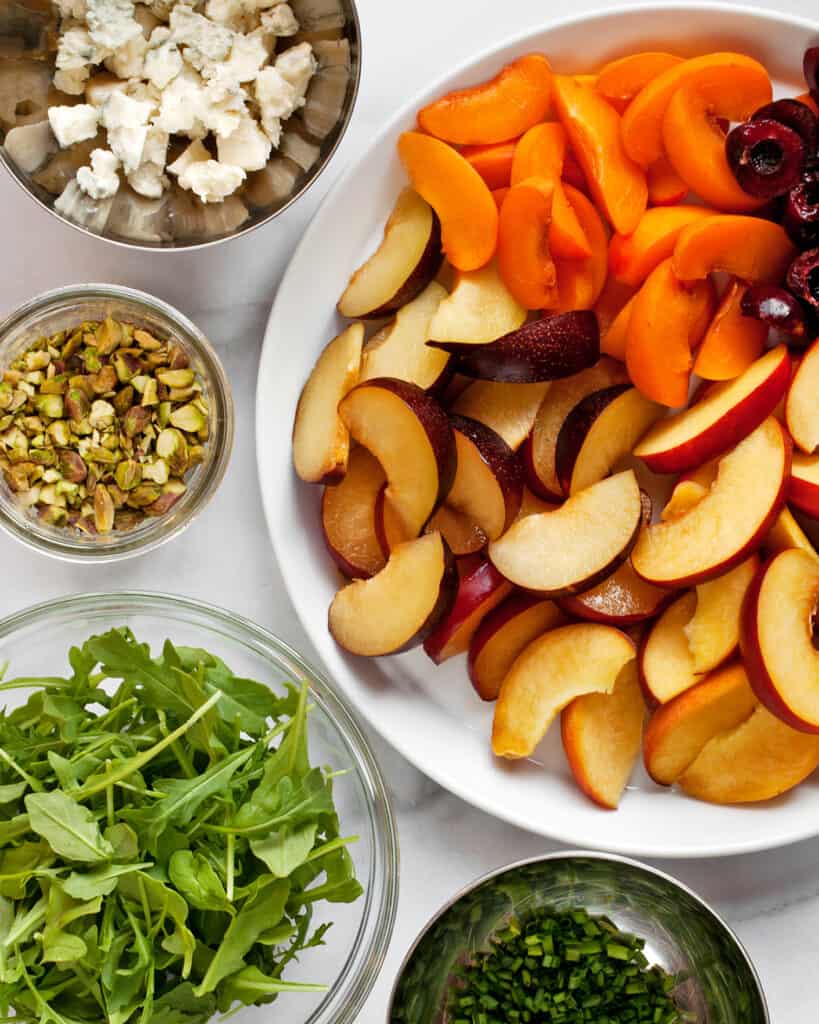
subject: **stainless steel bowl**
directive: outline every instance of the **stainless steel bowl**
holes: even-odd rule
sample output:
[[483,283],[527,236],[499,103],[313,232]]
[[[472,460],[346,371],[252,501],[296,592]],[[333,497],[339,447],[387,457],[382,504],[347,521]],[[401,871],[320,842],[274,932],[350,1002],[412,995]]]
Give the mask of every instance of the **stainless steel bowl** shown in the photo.
[[[351,119],[360,80],[360,26],[354,0],[289,0],[302,30],[287,40],[287,45],[309,41],[320,65],[309,86],[304,107],[285,122],[281,142],[264,169],[249,174],[241,189],[221,203],[205,204],[173,183],[161,199],[145,199],[124,183],[115,197],[95,202],[72,186],[77,168],[87,163],[90,150],[105,140],[79,143],[67,150],[59,150],[47,122],[47,106],[75,102],[82,97],[68,97],[52,86],[58,22],[52,0],[17,0],[0,4],[0,160],[23,190],[50,213],[81,231],[130,248],[162,250],[191,250],[242,235],[282,213],[308,189],[328,164]],[[40,134],[13,149],[19,159],[13,159],[5,143],[11,128],[40,125]],[[54,204],[68,186],[68,203]]]
[[695,894],[673,878],[643,864],[618,856],[573,851],[557,853],[518,863],[489,874],[467,887],[433,917],[406,957],[393,991],[388,1018],[391,1024],[446,1024],[445,1006],[454,966],[470,959],[512,917],[546,905],[561,910],[582,907],[594,915],[607,915],[617,926],[646,940],[645,956],[680,980],[673,994],[691,1024],[771,1024],[759,977],[739,940],[718,915]]

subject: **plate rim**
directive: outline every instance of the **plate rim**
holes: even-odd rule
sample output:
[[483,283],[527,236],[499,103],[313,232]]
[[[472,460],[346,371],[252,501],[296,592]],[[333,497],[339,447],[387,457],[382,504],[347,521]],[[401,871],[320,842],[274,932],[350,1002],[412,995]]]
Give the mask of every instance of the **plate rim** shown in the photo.
[[[563,829],[559,820],[543,823],[527,820],[513,810],[505,810],[491,801],[483,801],[477,788],[470,789],[460,777],[436,763],[427,763],[407,737],[384,729],[366,701],[362,701],[328,665],[319,646],[312,638],[314,624],[293,596],[292,587],[284,572],[280,549],[287,541],[279,535],[274,499],[264,482],[272,471],[268,452],[261,449],[268,406],[264,399],[265,384],[274,368],[278,310],[295,277],[302,253],[312,247],[320,229],[322,213],[336,202],[372,151],[376,150],[418,107],[476,65],[512,47],[524,46],[535,37],[605,18],[613,19],[641,12],[669,15],[718,14],[793,27],[819,37],[819,21],[790,12],[716,0],[676,0],[671,4],[650,0],[638,3],[618,3],[611,7],[600,7],[569,17],[545,18],[543,23],[503,37],[458,63],[418,91],[400,106],[344,167],[316,209],[288,261],[274,297],[265,327],[258,368],[254,422],[257,470],[266,525],[276,561],[281,573],[287,596],[323,670],[335,681],[351,704],[377,734],[425,776],[472,807],[523,830],[572,847],[580,845],[624,856],[685,860],[735,856],[781,848],[819,835],[819,822],[756,838],[714,844],[706,841],[684,848],[641,843],[639,836],[633,841],[610,841],[579,836],[570,827]],[[725,812],[745,810],[744,804],[725,808]],[[759,805],[750,805],[752,813],[759,813]]]

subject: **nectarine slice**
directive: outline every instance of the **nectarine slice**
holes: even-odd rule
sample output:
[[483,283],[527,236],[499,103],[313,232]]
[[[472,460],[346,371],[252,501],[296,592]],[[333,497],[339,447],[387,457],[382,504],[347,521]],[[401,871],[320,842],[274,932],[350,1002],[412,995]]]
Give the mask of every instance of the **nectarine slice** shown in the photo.
[[584,620],[624,627],[643,622],[658,615],[673,597],[673,592],[648,584],[637,575],[628,559],[610,576],[590,590],[559,599],[559,605],[568,614]]
[[787,425],[795,444],[806,454],[813,454],[819,447],[819,341],[815,341],[803,357],[789,387],[785,409]]
[[815,559],[819,559],[819,554],[793,515],[789,508],[784,506],[768,534],[764,543],[764,547],[769,554],[775,554],[793,548],[799,549],[806,552]]
[[373,255],[354,272],[338,303],[338,309],[342,316],[350,318],[379,318],[390,314],[417,296],[435,276],[442,261],[440,222],[430,205],[413,189],[405,188],[400,193],[384,229],[383,239]]
[[713,211],[694,205],[660,207],[647,210],[631,235],[615,234],[609,244],[609,270],[616,279],[634,287],[641,285],[655,267],[672,255],[677,238],[685,226],[708,216],[713,216]]
[[456,455],[454,436],[447,416],[436,400],[416,385],[390,378],[376,378],[360,384],[346,395],[338,408],[341,419],[354,438],[377,457],[387,475],[388,485],[386,493],[405,529],[407,537],[416,537],[438,504],[445,499],[455,475]]
[[515,451],[521,446],[531,431],[538,409],[551,385],[549,381],[529,384],[513,384],[478,380],[468,386],[456,400],[452,408],[453,412],[479,421],[494,430]]
[[376,656],[398,653],[422,642],[452,607],[457,590],[458,578],[453,557],[439,534],[429,534],[401,544],[393,551],[385,567],[369,580],[356,580],[338,591],[330,607],[329,616],[330,633],[339,645],[353,654]]
[[499,275],[497,265],[493,262],[478,270],[456,274],[453,290],[439,305],[429,327],[428,338],[443,342],[456,342],[482,344],[490,342],[520,327],[526,319],[526,310],[512,295]]
[[392,377],[413,383],[426,390],[440,387],[448,376],[449,358],[446,353],[437,351],[426,344],[430,336],[430,326],[436,311],[448,292],[434,280],[413,300],[399,310],[394,320],[380,330],[367,342],[362,354],[360,380],[364,381],[377,377]]
[[488,556],[505,577],[520,587],[553,596],[560,596],[589,589],[614,571],[627,557],[638,533],[642,517],[641,495],[633,471],[627,470],[599,482],[571,497],[555,511],[528,516],[515,522],[500,539],[490,544]]
[[579,787],[594,802],[605,809],[616,809],[631,776],[640,751],[645,709],[636,673],[635,662],[631,661],[622,668],[610,694],[591,693],[576,697],[561,713],[561,737],[568,764]]
[[687,197],[689,190],[687,185],[672,166],[667,157],[664,155],[649,165],[646,171],[649,200],[649,205],[653,207],[673,205],[680,203]]
[[324,488],[321,508],[323,535],[331,556],[344,574],[351,578],[368,578],[382,569],[387,559],[378,538],[375,515],[376,501],[385,481],[384,473],[376,458],[359,445],[351,451],[346,474],[339,484]]
[[580,84],[570,76],[554,76],[554,104],[561,122],[565,128],[574,152],[588,182],[595,201],[616,231],[627,235],[634,230],[646,208],[647,198],[647,186],[644,171],[632,161],[624,151],[620,135],[620,116],[592,86]]
[[601,335],[606,333],[619,314],[633,297],[636,289],[616,280],[610,273],[607,277],[603,290],[594,305],[594,311],[597,316]]
[[591,201],[579,190],[567,184],[563,187],[565,194],[576,215],[591,249],[591,255],[584,259],[556,259],[558,292],[556,305],[552,308],[560,312],[589,309],[595,305],[601,295],[606,282],[608,237],[606,227]]
[[496,432],[481,422],[454,414],[451,419],[455,437],[457,456],[457,469],[447,500],[448,505],[474,521],[490,541],[499,538],[517,516],[522,498],[523,476],[521,464],[516,454]]
[[575,698],[590,693],[611,693],[620,672],[634,657],[634,644],[625,634],[609,626],[593,624],[576,624],[553,629],[528,645],[514,662],[500,689],[493,720],[492,747],[495,755],[514,759],[531,756],[557,714]]
[[328,344],[319,357],[301,393],[295,414],[292,443],[294,468],[301,479],[311,483],[332,482],[341,479],[346,471],[349,452],[349,433],[337,412],[339,402],[356,383],[359,377],[364,329],[362,324],[355,322]]
[[677,598],[661,615],[642,638],[637,658],[641,685],[647,701],[652,705],[665,704],[698,682],[685,629],[696,609],[697,597],[695,591],[689,591]]
[[673,66],[654,78],[636,95],[623,115],[621,131],[623,146],[630,158],[646,168],[664,154],[663,123],[666,110],[674,94],[683,86],[695,81],[724,81],[729,87],[733,74],[739,69],[755,73],[764,90],[764,84],[768,83],[768,99],[761,100],[759,107],[770,100],[770,83],[766,69],[758,62],[740,53],[718,52],[694,58]]
[[677,240],[672,258],[673,271],[679,279],[687,282],[701,280],[714,271],[724,271],[752,284],[763,283],[780,284],[797,252],[781,226],[771,221],[745,216],[724,214],[696,221],[683,229]]
[[488,561],[481,561],[477,567],[461,576],[456,597],[452,609],[424,640],[424,650],[436,665],[448,659],[467,650],[474,634],[484,617],[510,594],[512,587]]
[[632,310],[636,296],[632,296],[622,308],[607,328],[601,335],[601,352],[625,363]]
[[647,398],[671,407],[683,406],[687,400],[692,360],[691,350],[699,343],[712,317],[716,302],[715,291],[709,279],[688,287],[680,281],[672,268],[671,260],[665,260],[652,271],[635,298],[631,310],[626,347],[626,366],[633,382]]
[[437,509],[425,528],[425,532],[440,532],[455,556],[460,557],[474,554],[480,551],[486,546],[487,538],[479,526],[464,514],[444,504]]
[[509,186],[512,166],[517,143],[512,141],[474,146],[465,146],[461,149],[461,153],[476,170],[492,191]]
[[702,674],[716,668],[730,657],[739,646],[741,613],[744,598],[759,567],[759,559],[755,554],[727,573],[709,582],[701,584],[696,588],[697,600],[693,615],[684,628],[692,658],[695,673]]
[[415,132],[404,132],[398,142],[399,155],[415,189],[437,213],[441,226],[441,241],[444,253],[455,268],[466,271],[478,269],[490,260],[495,250],[498,234],[498,211],[489,189],[474,167],[452,147],[430,136]]
[[498,218],[497,255],[499,272],[509,291],[520,304],[529,310],[554,306],[557,297],[555,264],[549,248],[549,231],[552,218],[553,184],[541,178],[529,178],[512,186],[505,198]]
[[651,81],[667,70],[682,63],[684,58],[668,53],[657,51],[642,51],[606,63],[597,75],[596,88],[606,99],[625,106]]
[[662,473],[682,472],[703,464],[735,445],[755,429],[774,411],[787,389],[791,373],[791,358],[785,345],[769,351],[737,378],[711,387],[706,395],[689,408],[656,423],[633,451],[653,472]]
[[474,689],[483,700],[492,701],[496,699],[503,681],[517,657],[531,642],[549,630],[565,623],[565,617],[553,602],[537,595],[522,593],[513,593],[487,615],[481,622],[471,641],[468,660],[468,670]]
[[496,143],[516,138],[532,126],[545,119],[551,107],[552,75],[548,61],[541,54],[530,54],[519,58],[509,64],[494,78],[475,86],[451,92],[426,106],[418,113],[418,122],[424,132],[458,145]]
[[671,520],[655,523],[641,532],[632,554],[632,564],[640,576],[656,585],[670,587],[703,582],[722,574],[745,559],[760,545],[782,507],[791,461],[791,443],[779,423],[771,416],[720,460],[717,478],[706,496],[687,512]]
[[740,375],[762,354],[768,334],[768,326],[755,318],[742,315],[741,307],[742,299],[748,286],[734,277],[723,294],[716,312],[699,348],[692,372],[705,379],[717,381],[730,380]]
[[661,512],[661,521],[667,521],[673,519],[686,512],[694,505],[707,495],[710,485],[705,485],[694,480],[682,479],[676,484],[668,501]]
[[819,518],[819,455],[806,455],[800,452],[794,453],[791,474],[787,490],[787,500],[798,509],[813,518]]
[[750,681],[758,698],[776,716],[795,729],[819,734],[819,645],[817,641],[817,624],[819,613],[819,562],[808,553],[794,548],[781,552],[768,561],[752,583],[743,610],[742,633],[742,651]]
[[758,704],[748,681],[745,670],[739,662],[717,670],[654,711],[646,727],[643,741],[644,763],[648,773],[659,785],[671,785],[693,764],[709,740],[720,734],[734,729],[749,718]]

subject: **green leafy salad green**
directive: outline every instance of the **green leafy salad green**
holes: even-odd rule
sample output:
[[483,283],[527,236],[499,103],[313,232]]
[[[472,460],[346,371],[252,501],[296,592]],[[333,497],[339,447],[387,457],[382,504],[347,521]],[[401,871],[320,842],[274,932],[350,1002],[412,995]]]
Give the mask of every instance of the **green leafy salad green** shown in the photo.
[[313,909],[318,902],[351,903],[362,894],[347,847],[355,837],[342,837],[333,799],[333,775],[308,762],[308,688],[288,684],[282,695],[255,681],[235,676],[223,661],[204,650],[166,644],[157,658],[125,628],[92,637],[69,651],[70,677],[22,678],[0,683],[0,689],[33,688],[25,705],[0,714],[0,1018],[44,1024],[198,1024],[220,1011],[272,1002],[281,991],[321,990],[322,986],[286,982],[282,973],[302,950],[324,944],[329,924],[312,927]]

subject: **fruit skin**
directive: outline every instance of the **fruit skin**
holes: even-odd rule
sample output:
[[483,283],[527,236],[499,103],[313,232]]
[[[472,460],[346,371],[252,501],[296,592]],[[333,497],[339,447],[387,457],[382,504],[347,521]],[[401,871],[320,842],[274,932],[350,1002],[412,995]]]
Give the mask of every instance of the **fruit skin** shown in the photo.
[[808,332],[808,326],[805,311],[797,299],[783,288],[770,285],[755,285],[749,287],[742,298],[741,309],[744,316],[756,318],[768,326],[788,333],[791,337],[791,342],[795,344],[803,342]]
[[559,607],[568,614],[587,621],[596,622],[622,627],[633,625],[649,620],[660,614],[676,595],[674,591],[665,590],[647,583],[634,572],[631,562],[627,560],[608,578],[590,590],[559,599]]
[[819,244],[819,175],[814,169],[803,176],[803,180],[788,195],[782,220],[783,225],[792,242],[801,249],[811,249]]
[[791,474],[787,489],[787,500],[800,511],[813,518],[819,519],[819,455],[808,455],[798,452],[794,454]]
[[774,119],[759,119],[755,116],[753,120],[736,126],[727,136],[725,146],[728,163],[740,187],[748,194],[763,199],[770,199],[785,194],[798,184],[805,166],[806,148],[801,136],[794,130]]
[[549,246],[554,190],[554,185],[541,177],[530,177],[512,186],[505,197],[499,212],[497,234],[497,262],[501,277],[512,296],[526,309],[553,308],[557,302],[557,278],[554,261]]
[[819,143],[819,120],[811,108],[797,99],[789,98],[784,98],[765,105],[759,109],[753,114],[752,121],[765,120],[774,120],[796,132],[804,143],[808,153],[814,153]]
[[[460,502],[458,467],[449,495],[450,502],[454,508],[467,513],[481,528],[489,540],[495,539],[503,533],[516,518],[521,504],[523,488],[523,472],[521,463],[517,455],[495,431],[479,421],[452,413],[449,418],[456,435],[456,447],[464,442],[458,440],[458,435],[472,445],[494,480],[503,498],[505,507],[505,517],[497,530],[492,530],[487,522],[481,520],[483,510],[463,507]],[[464,495],[466,505],[475,500],[475,495]]]
[[594,364],[599,357],[599,334],[596,316],[591,310],[558,314],[530,322],[494,341],[481,345],[454,342],[430,341],[429,345],[454,354],[457,358],[457,372],[473,378],[514,383],[532,383],[563,378],[573,375]]
[[509,595],[512,588],[489,562],[483,561],[477,568],[460,578],[457,594],[452,609],[433,629],[426,637],[423,644],[425,652],[436,665],[466,650],[483,617]]
[[819,80],[817,76],[817,72],[819,68],[819,46],[806,49],[803,59],[803,74],[811,96],[815,101],[819,100]]
[[736,378],[762,355],[768,332],[767,325],[742,313],[742,300],[749,286],[734,277],[723,294],[716,312],[699,348],[693,368],[694,373],[707,380],[721,381]]
[[684,229],[678,237],[672,259],[672,266],[677,277],[682,281],[701,280],[714,271],[725,271],[750,284],[780,284],[796,253],[783,228],[773,222],[753,217],[723,214],[695,222]]
[[815,248],[803,253],[796,258],[788,269],[787,280],[788,288],[800,299],[815,310],[819,310],[819,248]]
[[[364,448],[360,446],[351,451],[347,474],[341,482],[324,490],[321,505],[322,535],[329,553],[341,571],[349,578],[368,578],[383,568],[389,551],[385,553],[378,537],[376,522],[376,503],[384,484],[384,474],[377,460]],[[351,525],[360,523],[363,518],[365,525],[361,533],[351,529]],[[350,548],[346,544],[351,533],[356,539]],[[340,536],[338,527],[342,527]]]

